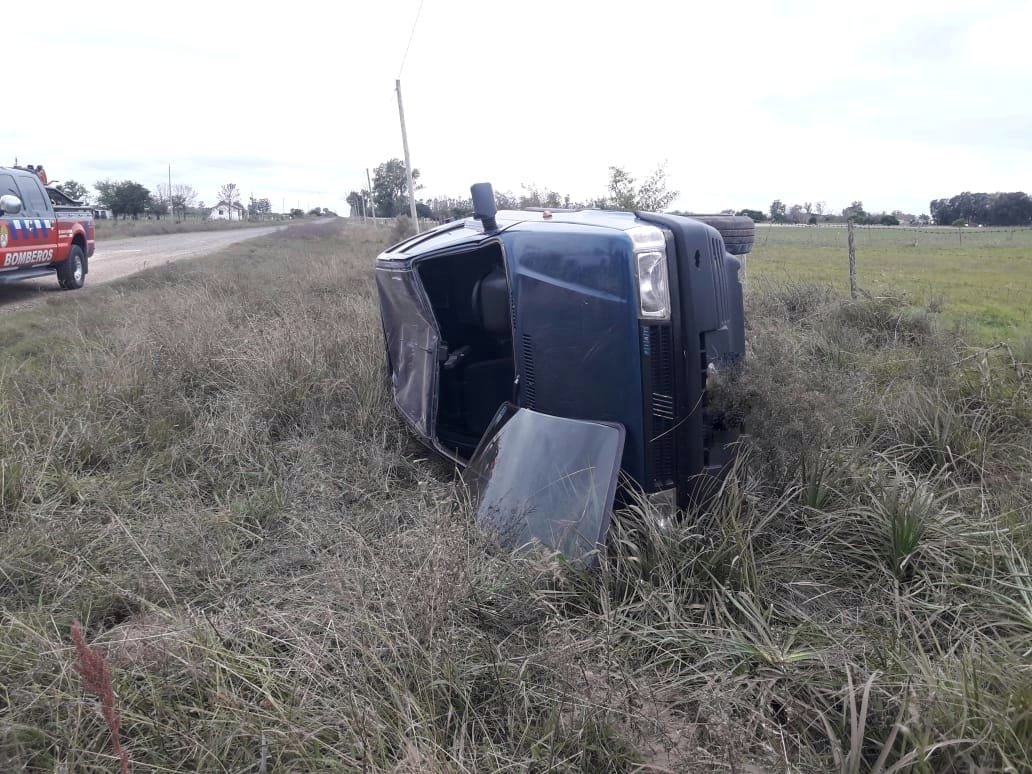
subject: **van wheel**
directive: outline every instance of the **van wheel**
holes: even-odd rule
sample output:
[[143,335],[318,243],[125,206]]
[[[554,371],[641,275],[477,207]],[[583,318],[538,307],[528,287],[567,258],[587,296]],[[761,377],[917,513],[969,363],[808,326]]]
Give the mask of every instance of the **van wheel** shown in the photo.
[[741,255],[750,253],[754,244],[755,234],[755,225],[751,218],[742,216],[720,215],[690,215],[693,219],[698,220],[718,230],[722,236],[727,252],[733,255]]
[[57,274],[60,287],[65,290],[75,290],[83,287],[85,280],[85,260],[82,248],[77,245],[73,245],[67,259],[58,265]]

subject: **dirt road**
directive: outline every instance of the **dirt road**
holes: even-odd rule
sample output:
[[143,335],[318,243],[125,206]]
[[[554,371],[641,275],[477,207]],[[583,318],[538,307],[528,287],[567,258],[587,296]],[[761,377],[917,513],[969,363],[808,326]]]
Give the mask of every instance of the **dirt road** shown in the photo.
[[[178,260],[211,254],[229,245],[275,232],[283,226],[188,233],[129,238],[98,242],[94,256],[90,260],[86,284],[82,290],[63,293],[69,296],[79,297],[93,286],[105,283],[151,267]],[[37,279],[0,286],[0,313],[22,308],[60,294],[56,277],[45,277]]]

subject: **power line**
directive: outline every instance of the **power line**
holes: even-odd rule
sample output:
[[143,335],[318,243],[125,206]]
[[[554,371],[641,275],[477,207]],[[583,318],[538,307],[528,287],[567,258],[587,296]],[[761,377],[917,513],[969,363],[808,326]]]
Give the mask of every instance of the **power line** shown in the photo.
[[406,62],[409,51],[420,16],[424,0],[420,0],[410,33],[409,39],[404,52],[398,74],[398,79],[400,79]]

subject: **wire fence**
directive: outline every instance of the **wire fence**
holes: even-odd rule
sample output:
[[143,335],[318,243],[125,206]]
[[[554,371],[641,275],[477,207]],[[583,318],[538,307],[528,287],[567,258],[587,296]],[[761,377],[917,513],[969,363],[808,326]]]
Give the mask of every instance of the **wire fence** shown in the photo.
[[[853,231],[856,244],[880,247],[916,248],[924,246],[946,249],[994,249],[1009,248],[1032,249],[1032,227],[965,227],[854,225]],[[760,258],[769,250],[776,251],[793,246],[819,248],[845,248],[847,240],[847,224],[791,225],[757,224],[753,254]]]
[[[385,226],[389,227],[394,225],[396,219],[392,217],[376,217],[356,215],[347,217],[348,225],[364,225]],[[419,231],[425,231],[434,226],[438,225],[437,221],[419,217],[418,224]]]
[[[877,224],[854,224],[855,232],[870,231],[880,231],[888,233],[913,232],[938,235],[975,234],[1023,234],[1032,235],[1032,226],[998,227],[967,226],[963,227],[949,226],[896,226]],[[792,224],[765,224],[758,224],[756,228],[819,231],[827,229],[836,229],[845,232],[847,228],[847,223],[824,223],[816,225]]]

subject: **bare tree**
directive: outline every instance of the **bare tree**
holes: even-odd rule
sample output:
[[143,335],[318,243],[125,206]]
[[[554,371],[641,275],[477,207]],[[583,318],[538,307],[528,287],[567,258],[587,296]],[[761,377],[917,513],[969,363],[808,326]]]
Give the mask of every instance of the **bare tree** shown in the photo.
[[170,193],[168,184],[159,184],[155,186],[155,191],[152,195],[152,202],[162,207],[164,207],[166,212],[170,202]]
[[188,208],[192,207],[198,195],[191,185],[177,183],[172,186],[170,196],[168,184],[160,184],[156,186],[155,200],[171,209],[173,216],[185,218]]
[[228,216],[230,220],[234,220],[234,205],[240,206],[240,192],[238,186],[234,183],[228,183],[221,186],[218,194],[219,200],[219,204],[227,204]]
[[174,215],[177,211],[180,217],[185,219],[188,209],[193,206],[197,199],[197,193],[192,186],[185,184],[173,184],[171,200]]
[[815,203],[816,212],[819,217],[823,216],[826,208],[826,204],[823,200]]
[[219,192],[219,200],[229,205],[239,204],[240,200],[240,194],[238,186],[234,183],[227,183],[220,187]]

